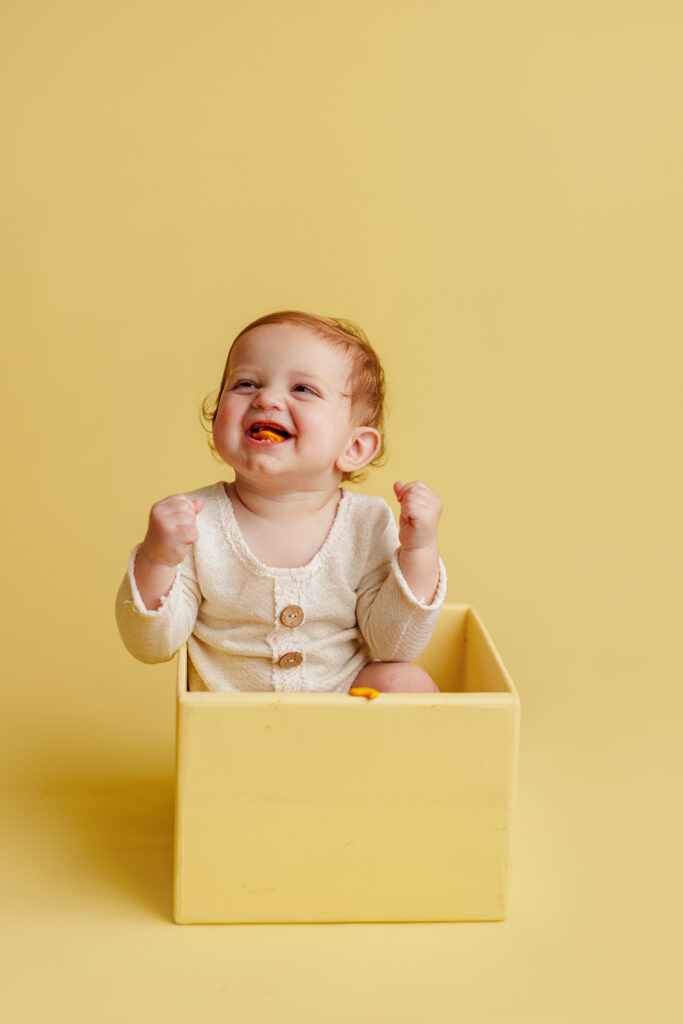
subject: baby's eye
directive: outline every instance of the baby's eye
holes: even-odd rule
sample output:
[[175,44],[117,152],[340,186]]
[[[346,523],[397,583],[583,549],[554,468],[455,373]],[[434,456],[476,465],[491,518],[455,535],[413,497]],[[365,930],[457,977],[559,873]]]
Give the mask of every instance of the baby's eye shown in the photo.
[[294,386],[293,391],[296,392],[309,394],[319,396],[319,394],[313,387],[306,385],[301,384]]
[[248,380],[237,380],[232,386],[232,390],[242,389],[246,389],[248,390],[256,388],[257,386],[254,381]]

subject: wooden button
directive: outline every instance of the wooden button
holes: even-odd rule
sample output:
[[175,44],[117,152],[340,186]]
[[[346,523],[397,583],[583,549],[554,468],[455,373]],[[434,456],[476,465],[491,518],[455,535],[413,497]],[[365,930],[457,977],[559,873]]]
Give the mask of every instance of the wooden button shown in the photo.
[[294,628],[298,626],[303,622],[304,616],[303,610],[298,605],[290,605],[285,607],[281,613],[280,618],[283,625],[290,628]]
[[289,652],[280,657],[278,664],[283,668],[291,668],[299,666],[303,660],[303,656],[298,652]]

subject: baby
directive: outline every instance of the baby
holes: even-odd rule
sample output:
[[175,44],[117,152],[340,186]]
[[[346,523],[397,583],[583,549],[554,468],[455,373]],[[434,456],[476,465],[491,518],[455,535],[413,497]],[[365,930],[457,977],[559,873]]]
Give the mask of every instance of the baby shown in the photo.
[[393,488],[401,509],[399,530],[387,502],[340,487],[382,456],[384,379],[380,362],[363,332],[352,322],[286,310],[253,321],[237,336],[229,352],[216,403],[203,407],[217,454],[234,470],[234,480],[163,499],[152,507],[146,537],[134,550],[116,601],[117,622],[128,651],[144,662],[167,661],[187,641],[189,689],[217,691],[303,691],[347,693],[351,687],[369,687],[381,692],[427,692],[439,690],[427,673],[410,663],[427,645],[444,599],[447,577],[438,553],[437,530],[442,504],[424,482],[396,483]]

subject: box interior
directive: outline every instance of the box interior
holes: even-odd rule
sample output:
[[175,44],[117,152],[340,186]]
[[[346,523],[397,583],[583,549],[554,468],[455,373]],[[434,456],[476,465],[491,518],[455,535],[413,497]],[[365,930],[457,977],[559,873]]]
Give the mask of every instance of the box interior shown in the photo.
[[[427,649],[416,661],[436,682],[442,694],[499,693],[516,694],[514,686],[496,650],[477,613],[469,606],[445,605]],[[178,674],[179,698],[189,694],[187,687],[187,647],[179,651]],[[268,698],[272,694],[248,694],[214,693],[193,691],[191,695],[193,699],[209,698],[229,701],[235,697]],[[278,694],[279,699],[297,698],[300,694]],[[406,695],[407,700],[421,699],[423,695]],[[307,694],[308,697],[335,697],[340,695],[326,695]],[[394,701],[404,695],[390,695]]]

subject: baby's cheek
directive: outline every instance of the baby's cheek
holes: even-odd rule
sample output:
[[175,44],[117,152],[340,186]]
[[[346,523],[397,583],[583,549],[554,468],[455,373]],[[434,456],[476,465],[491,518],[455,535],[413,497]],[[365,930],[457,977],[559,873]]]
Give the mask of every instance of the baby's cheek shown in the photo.
[[213,426],[214,434],[216,431],[223,432],[231,426],[235,422],[236,412],[232,403],[228,401],[224,401],[219,408]]

